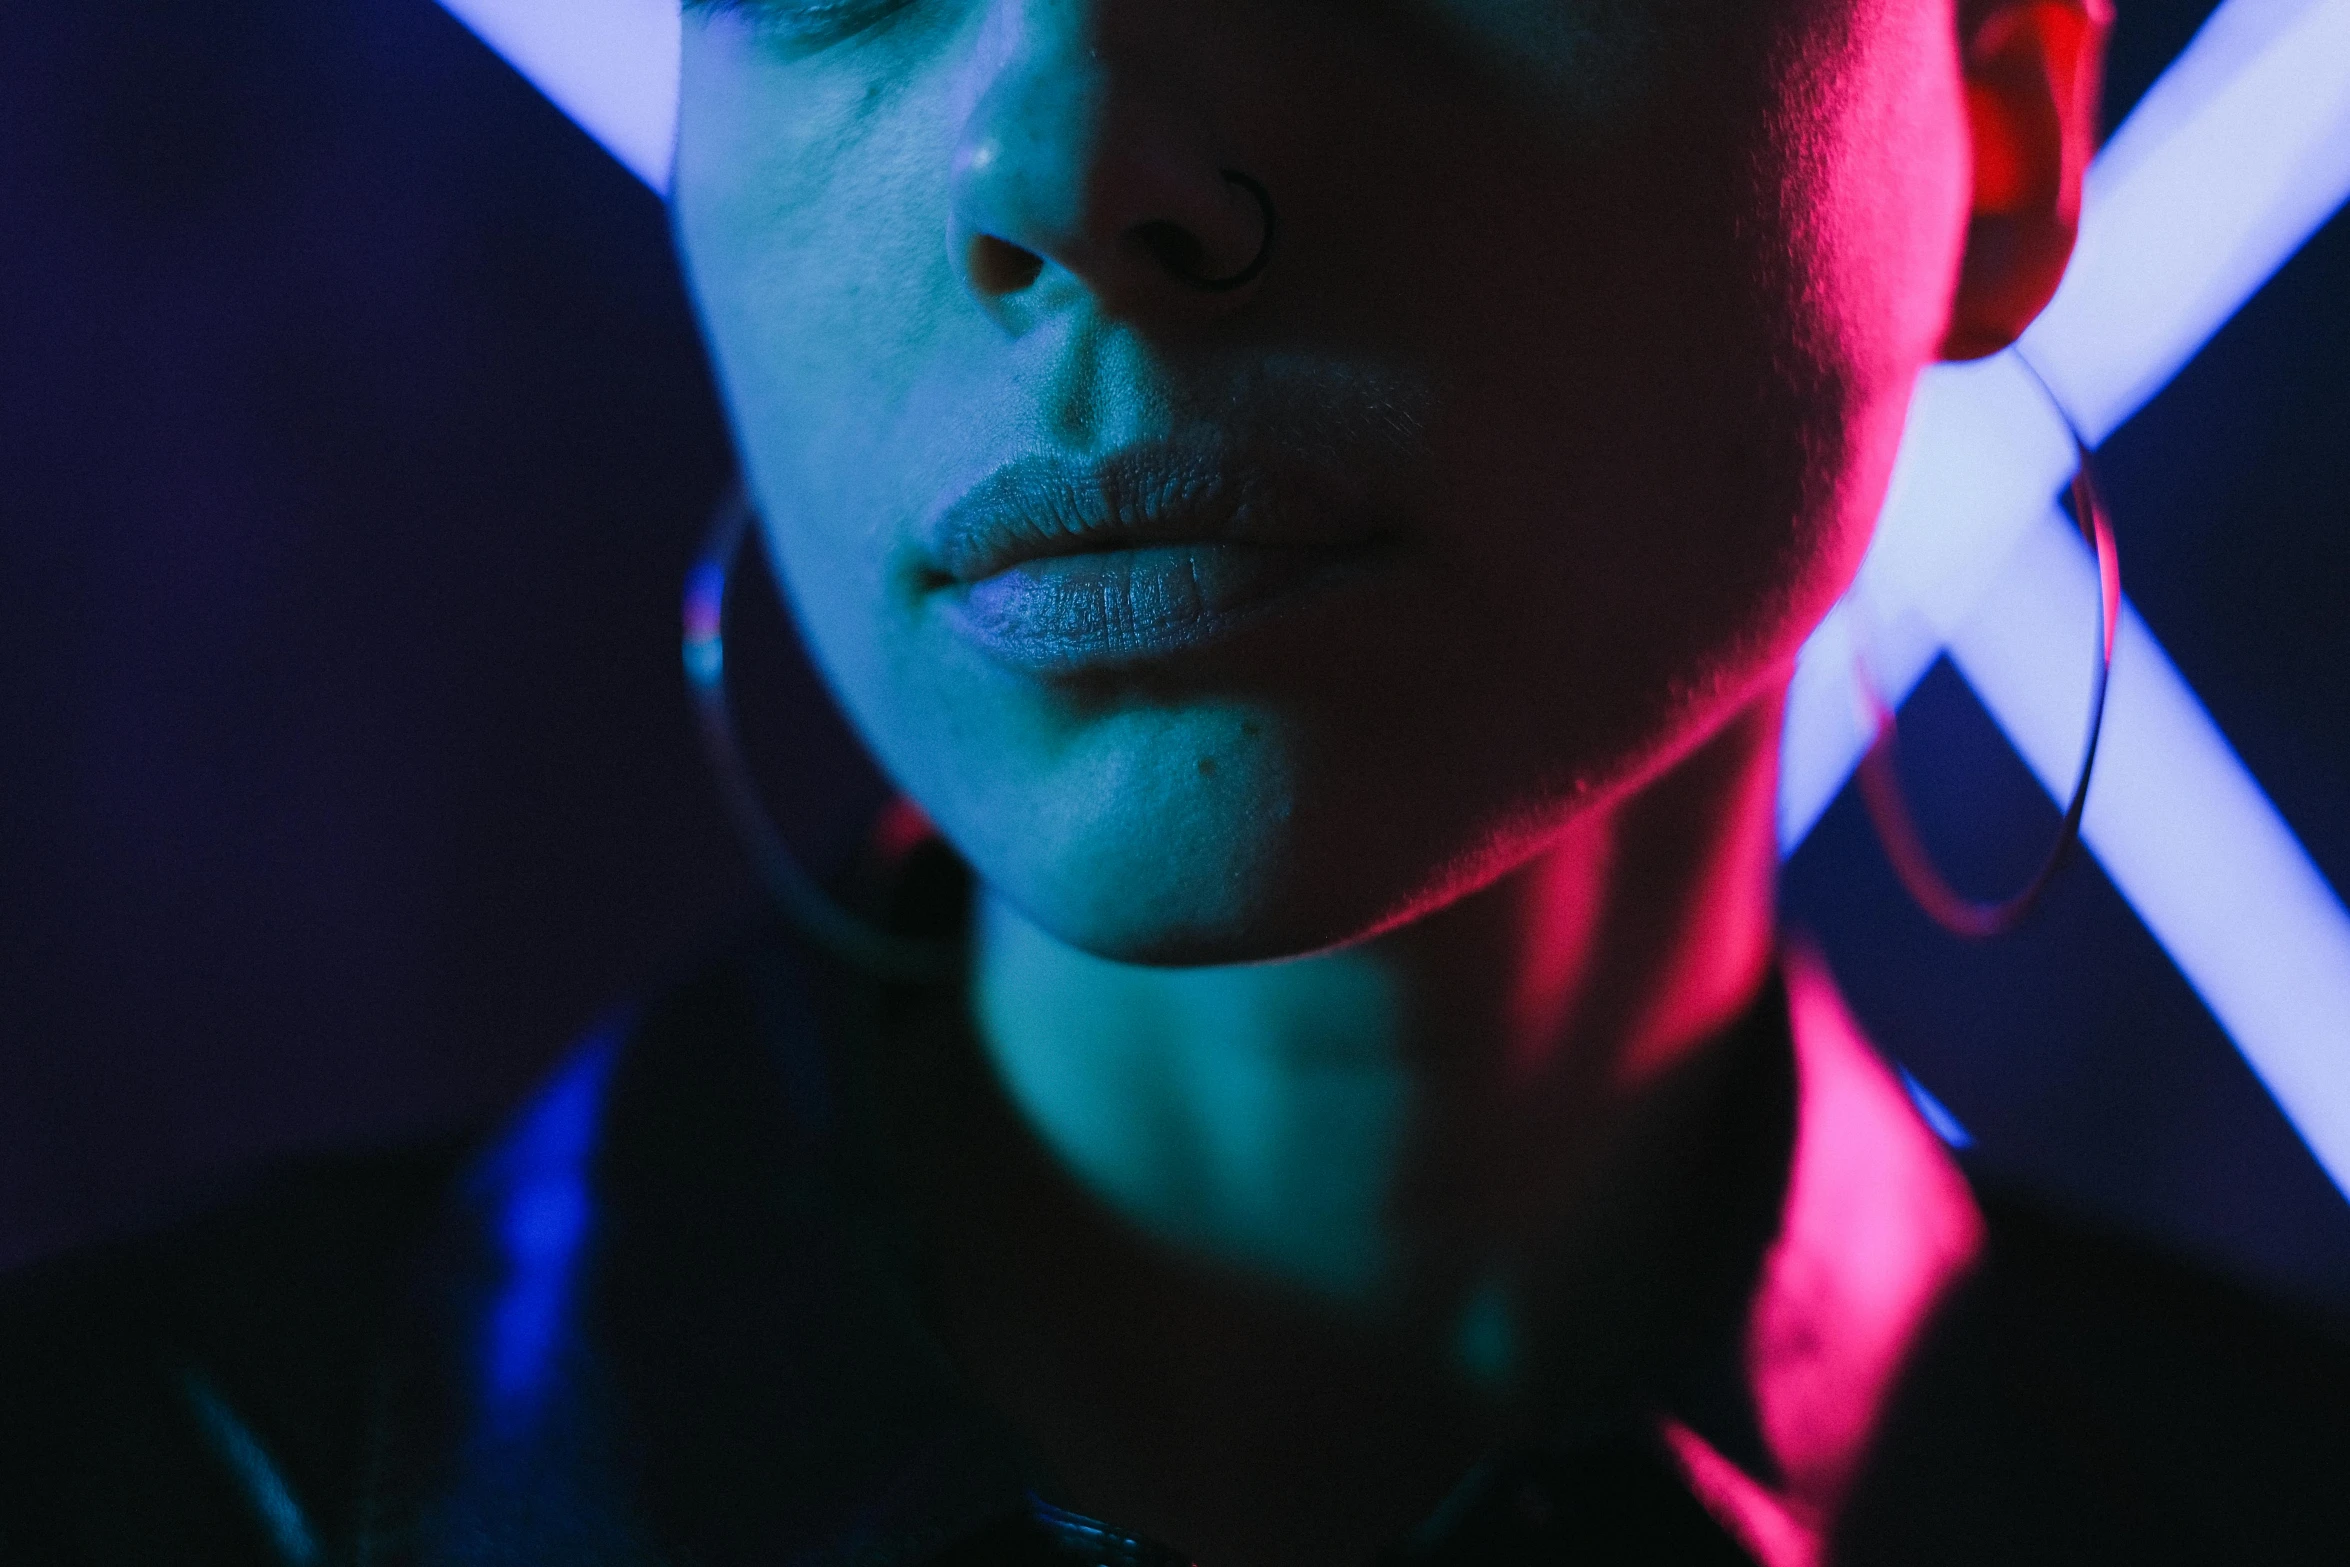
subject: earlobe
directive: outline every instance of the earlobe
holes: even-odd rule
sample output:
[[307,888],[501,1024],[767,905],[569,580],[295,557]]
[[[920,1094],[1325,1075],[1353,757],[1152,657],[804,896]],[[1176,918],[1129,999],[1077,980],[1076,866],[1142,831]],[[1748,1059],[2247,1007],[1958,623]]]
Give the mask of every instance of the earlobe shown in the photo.
[[1997,352],[2013,342],[2055,293],[2077,233],[2082,181],[2095,146],[2103,51],[2112,13],[2104,0],[2020,0],[1973,11],[1963,59],[1965,96],[1973,153],[1973,187],[1966,248],[1942,351],[1946,359],[1970,359]]

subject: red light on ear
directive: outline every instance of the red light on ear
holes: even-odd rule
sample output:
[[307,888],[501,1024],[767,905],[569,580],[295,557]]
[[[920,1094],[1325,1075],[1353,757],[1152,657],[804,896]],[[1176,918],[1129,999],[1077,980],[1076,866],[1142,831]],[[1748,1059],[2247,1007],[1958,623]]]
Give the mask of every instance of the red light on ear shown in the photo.
[[1984,83],[1969,81],[1965,88],[1972,134],[1973,166],[1973,209],[1978,215],[2011,213],[2021,210],[2031,197],[2030,163],[2008,105],[1999,93]]

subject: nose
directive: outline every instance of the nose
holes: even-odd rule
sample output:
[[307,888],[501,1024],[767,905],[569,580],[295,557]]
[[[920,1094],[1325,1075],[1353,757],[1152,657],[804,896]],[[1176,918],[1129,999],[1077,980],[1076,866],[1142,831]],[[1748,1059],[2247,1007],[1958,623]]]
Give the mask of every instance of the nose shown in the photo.
[[1097,7],[1039,7],[1058,16],[1021,26],[979,91],[954,148],[948,241],[952,261],[969,292],[999,316],[1015,316],[1083,296],[1105,313],[1130,319],[1165,314],[1194,318],[1234,308],[1253,292],[1271,254],[1278,223],[1270,190],[1215,142],[1198,94],[1184,92],[1168,66],[1150,69],[1131,52],[1104,49]]

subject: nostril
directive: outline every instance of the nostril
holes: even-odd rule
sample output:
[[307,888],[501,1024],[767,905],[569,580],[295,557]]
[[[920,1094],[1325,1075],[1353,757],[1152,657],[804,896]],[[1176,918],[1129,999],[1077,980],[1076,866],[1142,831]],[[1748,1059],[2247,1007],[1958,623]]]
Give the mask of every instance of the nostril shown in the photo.
[[1035,252],[983,233],[972,240],[969,253],[969,267],[974,286],[993,297],[1022,292],[1035,282],[1043,270],[1045,260]]

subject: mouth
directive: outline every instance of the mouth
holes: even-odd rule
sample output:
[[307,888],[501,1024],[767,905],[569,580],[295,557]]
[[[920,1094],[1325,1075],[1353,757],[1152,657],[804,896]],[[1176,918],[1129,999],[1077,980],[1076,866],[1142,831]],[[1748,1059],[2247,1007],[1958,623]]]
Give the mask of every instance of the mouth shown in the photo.
[[1358,481],[1215,443],[1138,445],[1093,464],[1033,456],[1003,466],[933,514],[924,530],[924,583],[953,629],[996,660],[1033,675],[1068,675],[1140,665],[1223,641],[1359,569],[1386,537]]

